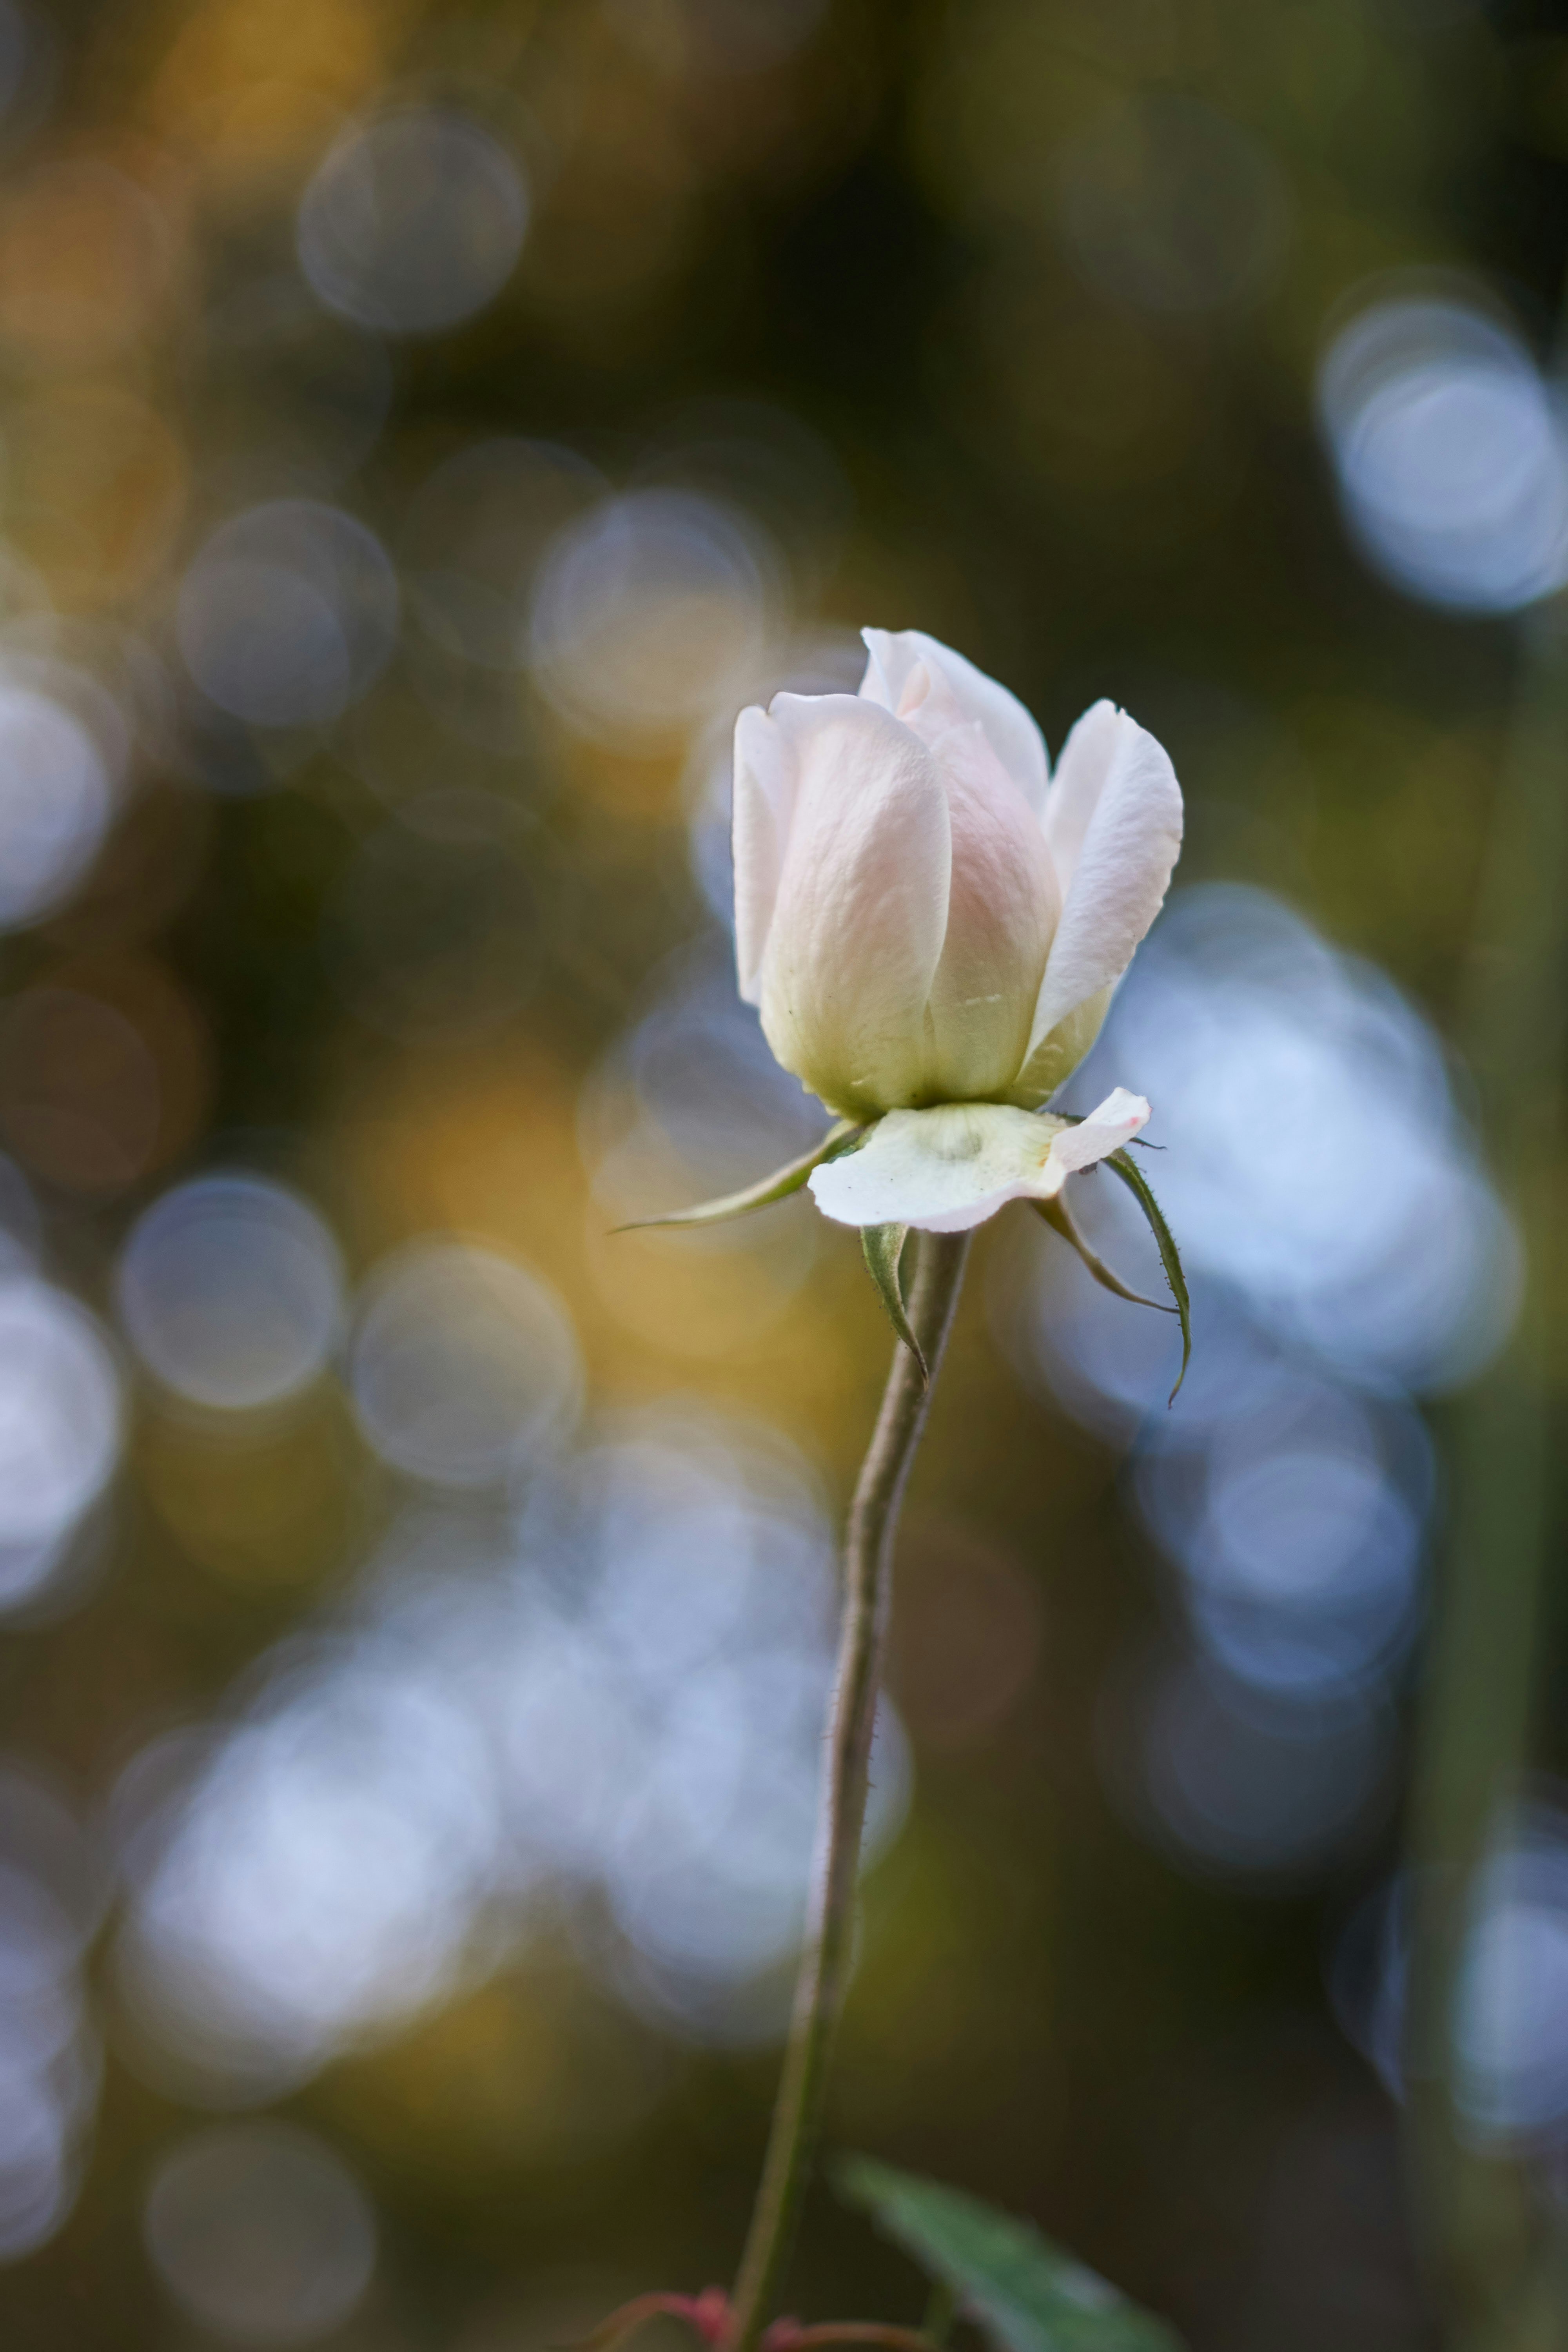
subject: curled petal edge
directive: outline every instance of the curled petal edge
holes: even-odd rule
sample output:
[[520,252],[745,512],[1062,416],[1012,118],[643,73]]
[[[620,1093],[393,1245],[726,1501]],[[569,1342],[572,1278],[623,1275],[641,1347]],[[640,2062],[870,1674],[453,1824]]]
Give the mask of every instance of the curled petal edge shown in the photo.
[[858,1150],[816,1167],[807,1179],[818,1207],[833,1221],[863,1228],[902,1224],[936,1232],[963,1232],[984,1221],[1013,1199],[1052,1200],[1070,1174],[1120,1150],[1140,1131],[1151,1114],[1148,1101],[1119,1088],[1086,1118],[1076,1122],[998,1103],[956,1104],[889,1113],[873,1127]]

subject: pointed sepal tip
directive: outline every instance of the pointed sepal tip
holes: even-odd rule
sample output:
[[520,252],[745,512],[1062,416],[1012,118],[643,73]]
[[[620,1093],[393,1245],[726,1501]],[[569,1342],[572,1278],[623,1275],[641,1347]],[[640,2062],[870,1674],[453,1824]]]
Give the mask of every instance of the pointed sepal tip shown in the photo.
[[1173,1406],[1186,1375],[1192,1350],[1189,1294],[1176,1243],[1149,1183],[1125,1148],[1108,1156],[1103,1164],[1112,1170],[1136,1198],[1155,1240],[1164,1275],[1171,1288],[1180,1323],[1183,1348],[1181,1369],[1167,1402]]
[[900,1280],[900,1263],[910,1229],[906,1224],[890,1223],[861,1227],[862,1255],[896,1336],[911,1353],[919,1369],[922,1385],[929,1385],[930,1373],[927,1360],[909,1318]]

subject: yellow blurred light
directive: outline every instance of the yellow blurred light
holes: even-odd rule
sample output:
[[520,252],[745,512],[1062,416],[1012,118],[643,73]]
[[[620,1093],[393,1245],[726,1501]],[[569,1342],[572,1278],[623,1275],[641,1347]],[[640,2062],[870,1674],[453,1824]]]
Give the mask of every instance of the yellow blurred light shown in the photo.
[[191,1414],[158,1413],[148,1418],[137,1446],[137,1465],[145,1494],[189,1558],[235,1585],[283,1591],[318,1583],[339,1564],[354,1533],[363,1468],[340,1398],[320,1391],[280,1422],[269,1416],[258,1426]]
[[[634,1255],[640,1236],[609,1237],[607,1213],[585,1200],[573,1077],[530,1043],[471,1056],[410,1055],[379,1076],[375,1093],[344,1104],[334,1144],[338,1194],[363,1221],[350,1244],[366,1255],[418,1232],[445,1231],[517,1253],[546,1276],[566,1301],[583,1343],[594,1401],[616,1402],[681,1391],[710,1395],[722,1407],[765,1415],[809,1446],[837,1454],[852,1450],[868,1421],[884,1367],[888,1335],[851,1234],[818,1236],[824,1265],[769,1320],[771,1278],[752,1250],[700,1262],[689,1250]],[[816,1213],[796,1202],[793,1214],[808,1221]]]
[[11,413],[12,476],[7,532],[43,575],[56,606],[71,612],[101,609],[143,588],[158,572],[183,516],[190,475],[179,439],[148,403],[125,391],[97,383],[40,394]]
[[191,12],[163,60],[152,89],[151,112],[161,131],[223,167],[254,172],[260,164],[295,157],[331,123],[331,112],[359,104],[382,79],[397,11],[372,0],[216,0]]
[[143,187],[105,157],[87,154],[47,162],[16,184],[0,202],[0,339],[23,359],[45,368],[80,367],[119,353],[152,326],[171,289],[173,254],[168,222]]
[[796,1213],[741,1245],[714,1244],[710,1236],[655,1232],[616,1234],[603,1229],[603,1213],[595,1205],[588,1212],[590,1260],[605,1304],[630,1334],[679,1360],[742,1359],[770,1348],[777,1321],[789,1310],[803,1271],[809,1265],[815,1234],[807,1210],[796,1203]]
[[[628,819],[642,828],[678,821],[680,814],[680,791],[685,764],[682,753],[676,750],[659,756],[642,756],[568,734],[560,742],[559,767],[568,785],[591,804],[618,819]],[[651,846],[646,832],[640,835],[643,847]]]
[[447,2178],[455,2167],[489,2176],[498,2158],[523,2163],[559,2163],[618,2137],[640,2120],[656,2086],[651,2051],[625,2017],[595,1997],[576,1968],[557,1965],[486,1985],[421,2021],[388,2049],[342,2063],[333,2084],[334,2100],[359,2135]]
[[199,128],[204,159],[214,179],[232,196],[263,198],[282,180],[294,181],[329,143],[341,118],[338,107],[318,89],[291,79],[274,78],[250,83],[215,100]]

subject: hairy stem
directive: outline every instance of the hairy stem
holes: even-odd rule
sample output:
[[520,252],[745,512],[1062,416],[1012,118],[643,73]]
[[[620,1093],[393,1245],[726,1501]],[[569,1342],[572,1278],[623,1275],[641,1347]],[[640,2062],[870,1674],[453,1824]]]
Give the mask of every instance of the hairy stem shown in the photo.
[[921,1434],[960,1290],[969,1235],[915,1234],[916,1265],[909,1299],[910,1320],[931,1370],[929,1386],[907,1347],[897,1345],[872,1439],[858,1483],[848,1521],[841,1633],[807,1935],[763,2169],[734,2296],[731,2352],[751,2352],[769,2315],[791,2244],[820,2120],[831,2049],[846,1989],[877,1701],[884,1666],[889,1621],[892,1545],[902,1497]]

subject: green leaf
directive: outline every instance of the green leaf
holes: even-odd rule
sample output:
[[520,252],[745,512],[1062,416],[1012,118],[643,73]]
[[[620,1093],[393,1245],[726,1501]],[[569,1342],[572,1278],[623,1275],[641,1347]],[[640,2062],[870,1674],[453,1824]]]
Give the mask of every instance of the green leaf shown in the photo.
[[1124,1148],[1110,1155],[1102,1164],[1113,1171],[1138,1200],[1155,1240],[1180,1319],[1183,1345],[1182,1366],[1167,1403],[1173,1404],[1185,1377],[1191,1353],[1190,1298],[1174,1238],[1145,1178]]
[[963,2308],[1004,2352],[1180,2352],[1180,2341],[1163,2322],[1136,2307],[1104,2280],[1047,2241],[1028,2222],[1014,2219],[972,2197],[863,2158],[852,2158],[833,2168],[836,2185],[846,2200],[862,2208],[933,2277],[953,2289]]
[[1051,1200],[1033,1202],[1042,1218],[1074,1248],[1089,1272],[1099,1284],[1121,1299],[1169,1314],[1178,1314],[1177,1307],[1148,1299],[1127,1286],[1094,1252],[1070,1217],[1064,1194],[1059,1193]]
[[886,1224],[860,1228],[865,1260],[896,1335],[913,1354],[924,1381],[929,1381],[929,1369],[908,1317],[900,1278],[900,1265],[909,1229],[905,1224]]
[[664,1226],[701,1226],[738,1217],[787,1197],[805,1186],[813,1169],[849,1149],[866,1131],[861,1124],[840,1118],[812,1150],[750,1187],[689,1208],[635,1221],[613,1229],[621,1232]]

